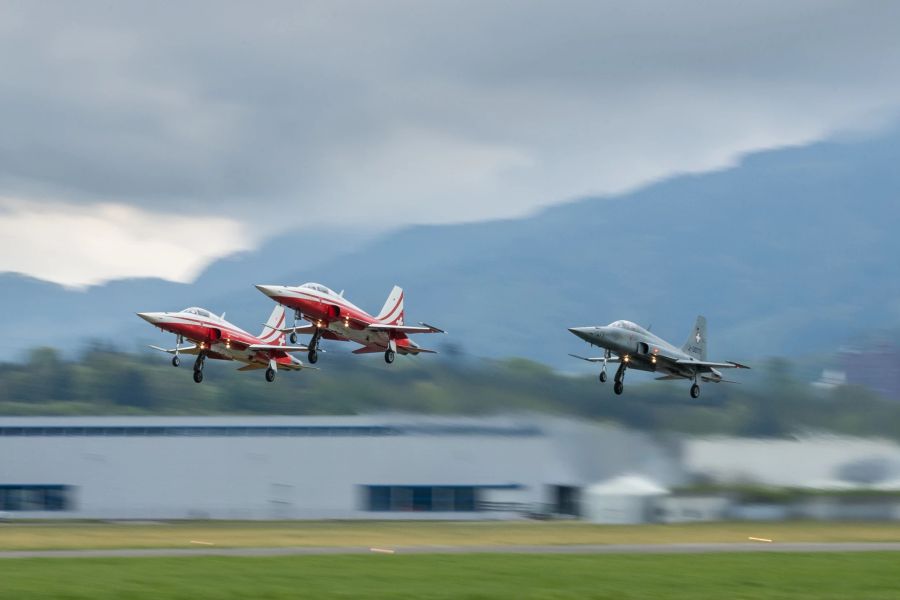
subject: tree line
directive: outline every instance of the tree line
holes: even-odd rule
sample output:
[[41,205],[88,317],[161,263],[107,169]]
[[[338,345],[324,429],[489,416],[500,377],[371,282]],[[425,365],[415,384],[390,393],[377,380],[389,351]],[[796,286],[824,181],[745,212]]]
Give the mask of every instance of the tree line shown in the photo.
[[342,415],[399,412],[430,414],[482,415],[532,411],[619,423],[633,428],[691,433],[781,437],[809,430],[900,439],[900,402],[883,399],[861,387],[843,386],[827,390],[815,389],[793,374],[790,362],[775,358],[755,367],[743,385],[707,384],[699,400],[690,399],[686,382],[657,382],[636,373],[627,374],[625,395],[615,396],[609,384],[601,385],[594,374],[577,376],[557,372],[546,366],[523,359],[479,360],[454,351],[433,357],[404,358],[389,366],[374,357],[358,357],[335,351],[324,356],[318,371],[282,372],[275,383],[266,383],[260,372],[236,373],[236,363],[207,362],[206,380],[199,386],[190,379],[190,356],[176,370],[164,355],[123,352],[96,344],[76,358],[66,358],[53,348],[37,348],[22,362],[0,364],[0,415],[203,415],[207,414]]

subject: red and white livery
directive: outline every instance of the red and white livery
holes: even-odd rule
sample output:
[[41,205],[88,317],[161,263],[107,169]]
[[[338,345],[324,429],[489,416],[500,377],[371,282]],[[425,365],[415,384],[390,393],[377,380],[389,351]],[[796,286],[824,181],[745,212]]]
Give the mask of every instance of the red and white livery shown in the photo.
[[[150,346],[154,349],[174,355],[171,364],[176,367],[180,364],[179,354],[196,355],[193,370],[194,381],[200,383],[203,379],[203,368],[206,359],[233,360],[245,363],[240,371],[265,369],[266,381],[273,382],[278,369],[299,370],[307,367],[289,352],[308,351],[307,346],[290,346],[285,344],[285,334],[282,330],[286,320],[284,307],[276,306],[259,336],[254,336],[225,320],[224,315],[218,316],[203,308],[191,307],[178,312],[151,312],[137,313],[138,316],[164,331],[176,334],[176,347],[172,349]],[[193,344],[182,346],[185,340],[190,340]]]
[[[378,316],[370,315],[344,298],[342,293],[338,293],[318,283],[306,283],[300,286],[256,285],[257,289],[278,303],[294,311],[294,325],[280,330],[290,334],[291,343],[296,343],[297,334],[312,334],[307,357],[310,363],[317,363],[320,339],[356,342],[363,346],[353,352],[357,354],[383,352],[386,363],[393,363],[396,353],[411,355],[436,352],[418,346],[407,336],[417,333],[446,333],[439,328],[423,323],[418,326],[404,325],[404,293],[400,287],[395,285]],[[299,318],[308,321],[307,325],[296,325]]]

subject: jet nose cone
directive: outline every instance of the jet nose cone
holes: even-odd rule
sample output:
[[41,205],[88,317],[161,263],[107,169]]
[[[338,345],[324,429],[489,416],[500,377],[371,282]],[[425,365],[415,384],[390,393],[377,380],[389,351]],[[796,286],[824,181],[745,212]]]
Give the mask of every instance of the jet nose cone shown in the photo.
[[277,295],[279,290],[281,286],[265,285],[255,285],[256,289],[268,296],[273,297]]
[[587,339],[588,332],[593,328],[587,327],[573,327],[568,329],[568,331],[580,338]]
[[137,316],[152,324],[156,324],[160,321],[162,313],[154,312],[137,312]]

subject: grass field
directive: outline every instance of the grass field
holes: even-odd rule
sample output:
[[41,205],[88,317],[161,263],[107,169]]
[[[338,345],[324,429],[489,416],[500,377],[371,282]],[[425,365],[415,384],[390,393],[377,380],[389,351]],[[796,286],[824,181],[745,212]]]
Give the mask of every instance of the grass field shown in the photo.
[[731,600],[781,599],[802,600],[896,600],[900,595],[900,572],[897,553],[868,553],[864,554],[640,555],[567,556],[551,555],[422,555],[320,556],[251,558],[215,557],[118,559],[29,559],[0,561],[0,598],[22,600],[54,598],[156,600],[343,598],[400,599],[618,599]]
[[139,548],[168,548],[191,547],[191,541],[203,541],[222,547],[346,546],[509,545],[534,545],[733,542],[746,542],[749,536],[768,538],[778,542],[900,541],[900,523],[828,523],[806,522],[768,523],[715,523],[671,525],[610,526],[568,522],[411,522],[407,521],[325,522],[167,522],[148,524],[75,522],[0,523],[0,550]]

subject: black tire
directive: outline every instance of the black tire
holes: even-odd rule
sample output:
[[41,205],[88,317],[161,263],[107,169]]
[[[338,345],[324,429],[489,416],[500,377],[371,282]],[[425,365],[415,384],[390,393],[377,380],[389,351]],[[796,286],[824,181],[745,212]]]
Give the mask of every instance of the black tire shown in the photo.
[[623,392],[624,388],[624,384],[620,381],[619,381],[614,384],[614,391],[616,395],[621,395]]
[[292,344],[296,344],[297,342],[297,336],[296,332],[292,332],[289,337],[290,341]]
[[601,373],[599,375],[599,380],[601,383],[605,383],[607,380],[607,374],[605,371],[601,371]]
[[389,364],[393,363],[395,359],[395,353],[392,349],[388,348],[385,352],[384,358],[386,363]]
[[173,356],[171,363],[173,367],[178,367],[180,364],[180,358],[177,356]]
[[308,360],[310,364],[315,364],[318,360],[318,354],[317,352],[314,348],[309,350],[308,355]]
[[275,370],[271,368],[267,368],[265,374],[266,381],[270,383],[274,381],[276,374]]
[[696,383],[691,386],[690,393],[691,397],[695,399],[699,397],[700,393],[700,386]]
[[202,370],[195,370],[193,373],[193,378],[196,384],[197,383],[201,383],[203,380],[203,375]]

